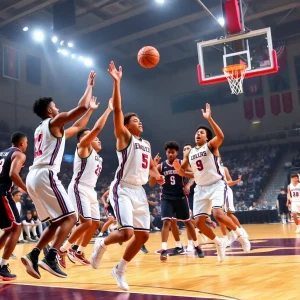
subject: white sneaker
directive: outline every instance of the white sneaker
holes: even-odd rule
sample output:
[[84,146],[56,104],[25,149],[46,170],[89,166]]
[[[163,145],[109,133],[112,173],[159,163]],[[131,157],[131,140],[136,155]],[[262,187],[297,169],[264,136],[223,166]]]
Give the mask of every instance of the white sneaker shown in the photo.
[[103,255],[106,250],[106,248],[102,245],[104,244],[104,240],[102,239],[97,239],[95,242],[93,251],[91,257],[90,261],[92,266],[94,269],[98,269],[99,268],[101,259]]
[[226,241],[222,238],[220,238],[221,242],[221,244],[216,244],[217,254],[219,263],[220,261],[221,263],[224,259],[226,255]]
[[125,275],[125,271],[122,271],[117,268],[117,266],[113,268],[111,272],[111,275],[116,279],[118,287],[121,289],[126,291],[129,290],[129,286],[126,280]]
[[300,233],[300,225],[297,225],[297,229],[296,229],[295,233]]
[[226,248],[232,247],[231,246],[231,242],[226,235],[225,237],[224,235],[225,245],[226,243]]
[[241,244],[244,251],[245,252],[250,252],[251,248],[251,244],[247,237],[243,235],[241,235],[238,239]]
[[195,249],[194,246],[189,244],[186,249],[186,252],[194,252]]
[[248,239],[249,237],[245,229],[243,228],[239,228],[242,230],[243,236],[247,237]]
[[161,231],[160,230],[158,227],[154,227],[153,230],[157,231]]
[[235,232],[234,231],[230,231],[230,236],[231,234],[230,240],[231,245],[233,243],[237,240],[237,236]]

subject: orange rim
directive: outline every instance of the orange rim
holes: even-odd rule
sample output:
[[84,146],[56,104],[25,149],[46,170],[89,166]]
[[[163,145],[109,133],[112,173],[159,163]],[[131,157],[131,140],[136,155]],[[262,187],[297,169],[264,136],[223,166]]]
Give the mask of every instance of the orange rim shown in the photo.
[[232,64],[234,65],[230,65],[226,67],[225,67],[222,69],[224,73],[232,73],[230,74],[234,73],[241,74],[246,70],[247,66],[248,65],[240,64]]

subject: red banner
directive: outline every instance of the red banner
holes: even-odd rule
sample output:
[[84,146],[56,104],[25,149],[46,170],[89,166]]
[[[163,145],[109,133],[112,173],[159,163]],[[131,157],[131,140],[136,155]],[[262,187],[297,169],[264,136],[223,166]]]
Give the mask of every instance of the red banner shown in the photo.
[[259,118],[263,118],[265,115],[265,109],[264,98],[262,97],[258,98],[256,98],[255,101],[255,112],[257,117]]
[[244,100],[244,115],[247,120],[251,120],[254,116],[253,104],[253,100],[251,99],[247,99],[249,100]]
[[282,94],[282,101],[283,111],[286,113],[291,113],[293,109],[292,93],[291,92],[287,92]]
[[280,95],[274,95],[270,96],[270,102],[271,110],[272,114],[278,116],[281,112]]

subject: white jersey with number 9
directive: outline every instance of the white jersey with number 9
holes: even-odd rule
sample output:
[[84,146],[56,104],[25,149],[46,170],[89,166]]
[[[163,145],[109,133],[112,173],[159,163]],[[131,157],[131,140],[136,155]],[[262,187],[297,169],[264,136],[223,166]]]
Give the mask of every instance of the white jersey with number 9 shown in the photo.
[[196,147],[192,148],[190,152],[188,157],[194,176],[196,184],[202,186],[211,185],[224,178],[220,170],[219,157],[215,156],[211,151],[207,143],[200,147]]

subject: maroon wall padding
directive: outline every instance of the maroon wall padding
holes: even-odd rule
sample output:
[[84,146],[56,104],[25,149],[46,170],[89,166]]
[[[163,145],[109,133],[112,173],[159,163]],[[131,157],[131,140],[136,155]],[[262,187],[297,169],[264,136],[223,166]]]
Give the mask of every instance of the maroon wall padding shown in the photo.
[[240,13],[240,9],[239,5],[238,0],[229,0],[224,3],[224,7],[226,19],[227,27],[229,33],[232,34],[238,33],[242,31],[241,17]]

